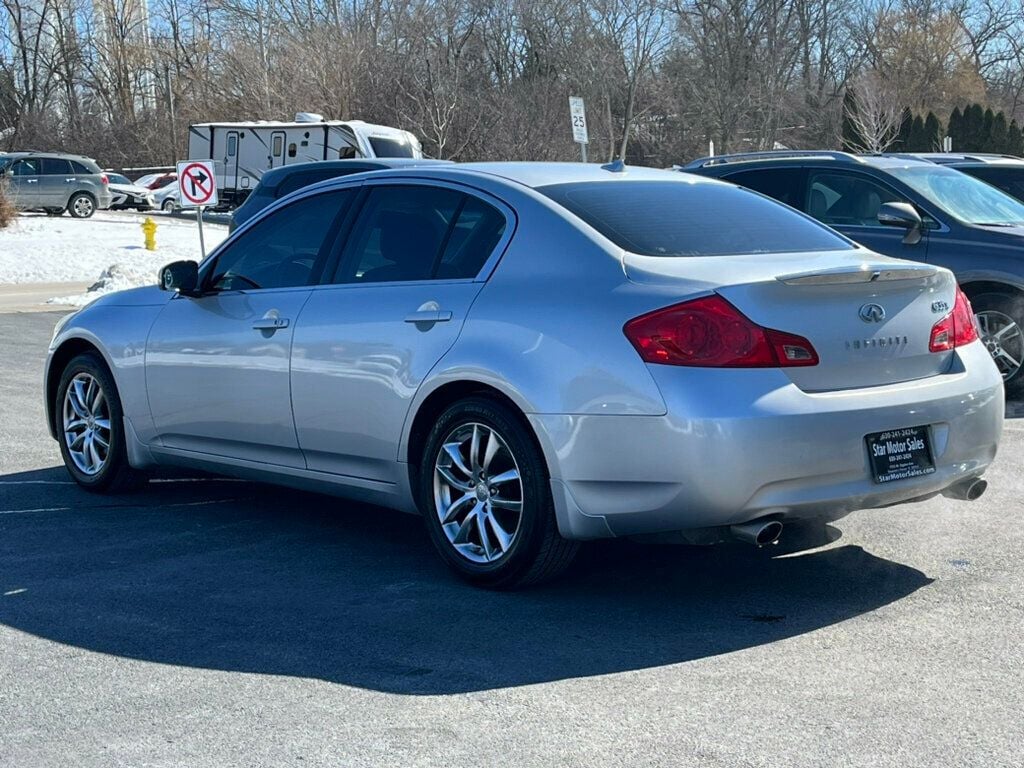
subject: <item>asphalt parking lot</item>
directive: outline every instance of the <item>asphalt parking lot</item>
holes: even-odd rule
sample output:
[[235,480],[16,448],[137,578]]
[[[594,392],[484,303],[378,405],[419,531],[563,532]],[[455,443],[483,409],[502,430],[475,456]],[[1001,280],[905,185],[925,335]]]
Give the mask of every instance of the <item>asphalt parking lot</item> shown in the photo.
[[328,498],[220,479],[156,478],[142,491],[119,497],[90,496],[70,483],[44,425],[39,391],[45,351],[57,313],[0,314],[0,765],[5,766],[575,766],[1020,766],[1024,715],[1024,408],[1012,405],[988,494],[974,504],[941,499],[904,507],[856,513],[823,531],[797,534],[767,556],[740,546],[699,549],[614,542],[591,546],[566,578],[546,588],[507,595],[474,590],[455,581],[435,557],[417,518]]

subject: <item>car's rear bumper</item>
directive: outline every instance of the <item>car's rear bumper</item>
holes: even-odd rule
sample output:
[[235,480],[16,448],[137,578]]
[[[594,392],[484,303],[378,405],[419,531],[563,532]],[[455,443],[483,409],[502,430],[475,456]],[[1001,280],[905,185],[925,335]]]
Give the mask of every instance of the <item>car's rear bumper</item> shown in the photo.
[[[1002,428],[1004,405],[1003,384],[983,345],[976,343],[958,351],[953,372],[921,381],[879,387],[814,394],[801,391],[780,370],[726,370],[649,366],[667,404],[666,416],[534,415],[530,417],[546,449],[561,532],[576,539],[712,528],[773,516],[783,519],[820,517],[834,519],[855,510],[890,505],[937,494],[960,480],[982,474],[994,458]],[[929,425],[936,468],[934,474],[877,485],[871,476],[864,436],[872,433],[920,425]]]

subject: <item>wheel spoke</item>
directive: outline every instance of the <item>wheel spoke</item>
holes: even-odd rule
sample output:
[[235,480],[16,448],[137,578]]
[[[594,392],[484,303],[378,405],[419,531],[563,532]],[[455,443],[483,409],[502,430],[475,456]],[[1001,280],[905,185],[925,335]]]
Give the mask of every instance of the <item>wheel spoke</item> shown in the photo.
[[489,502],[492,507],[500,509],[518,512],[521,512],[522,508],[522,502],[515,500],[492,496]]
[[85,429],[87,424],[85,420],[80,418],[76,418],[65,425],[65,432],[76,432]]
[[90,436],[87,442],[87,452],[92,462],[91,469],[98,469],[102,462],[98,451],[96,447],[95,440]]
[[479,461],[480,441],[480,432],[479,425],[474,424],[472,434],[469,451],[470,459],[470,466],[475,474],[481,469]]
[[501,525],[493,513],[489,513],[486,519],[498,545],[501,553],[508,551],[512,541],[512,535],[507,532]]
[[473,475],[472,471],[467,467],[461,453],[459,443],[453,442],[451,443],[446,443],[443,448],[450,458],[455,467],[464,474],[467,478],[471,478]]
[[494,431],[490,430],[484,452],[484,456],[482,462],[482,469],[486,472],[489,468],[492,461],[500,446],[499,441]]
[[85,398],[84,385],[80,379],[75,379],[72,383],[72,385],[68,392],[68,401],[79,418],[83,419],[87,419],[89,414],[85,405],[86,400]]
[[446,467],[437,467],[436,471],[443,479],[447,484],[458,491],[467,492],[471,491],[471,487],[468,481],[459,480],[451,471],[451,469]]
[[460,512],[464,510],[470,503],[476,500],[475,495],[471,493],[466,493],[458,499],[452,502],[445,511],[444,516],[442,520],[442,524],[448,524],[454,521]]
[[489,518],[489,514],[486,510],[482,510],[476,517],[478,533],[484,552],[485,559],[489,561],[494,559],[495,555],[488,530],[487,522]]
[[1015,369],[1020,368],[1021,363],[1011,356],[1005,349],[1000,349],[999,356],[1009,363],[1012,368]]
[[74,438],[68,443],[69,450],[75,452],[81,452],[88,433],[87,429],[72,437]]
[[520,477],[518,469],[510,469],[489,479],[490,484],[497,485],[512,481],[518,481]]
[[478,503],[464,519],[452,541],[452,543],[457,545],[469,543],[469,537],[474,528],[477,524],[477,520],[479,516],[481,507]]
[[94,422],[97,428],[109,432],[111,427],[110,424],[110,420],[105,418],[98,418],[94,420]]
[[98,432],[93,432],[93,441],[101,447],[104,451],[105,454],[109,448],[109,441]]

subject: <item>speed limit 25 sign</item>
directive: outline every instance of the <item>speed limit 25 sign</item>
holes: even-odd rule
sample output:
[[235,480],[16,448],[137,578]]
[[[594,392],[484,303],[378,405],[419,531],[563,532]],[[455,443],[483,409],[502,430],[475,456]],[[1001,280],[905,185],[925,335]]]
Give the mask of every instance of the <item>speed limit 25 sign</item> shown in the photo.
[[570,97],[569,100],[572,130],[574,142],[582,144],[588,144],[588,136],[585,112],[584,101],[581,97]]

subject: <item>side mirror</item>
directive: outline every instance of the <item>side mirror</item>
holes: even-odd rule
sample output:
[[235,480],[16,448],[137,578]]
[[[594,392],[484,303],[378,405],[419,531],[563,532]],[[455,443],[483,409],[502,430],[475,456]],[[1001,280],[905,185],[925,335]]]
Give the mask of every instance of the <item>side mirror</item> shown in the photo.
[[191,296],[196,295],[198,284],[198,263],[188,260],[184,260],[168,264],[161,269],[159,275],[159,285],[162,290],[174,291],[182,295]]
[[921,241],[922,220],[916,209],[910,203],[890,202],[881,205],[877,216],[879,223],[885,226],[899,227],[908,230],[903,243],[909,245],[913,245]]

